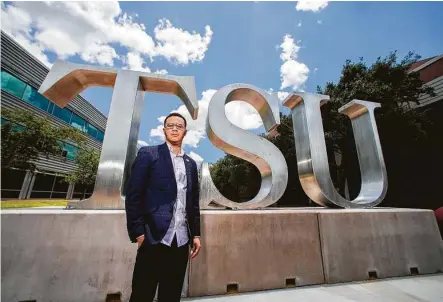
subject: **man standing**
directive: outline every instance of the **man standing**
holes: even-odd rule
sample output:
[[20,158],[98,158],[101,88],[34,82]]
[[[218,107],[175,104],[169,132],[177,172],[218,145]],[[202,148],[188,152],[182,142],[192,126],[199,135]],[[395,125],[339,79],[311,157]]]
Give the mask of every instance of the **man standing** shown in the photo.
[[[179,301],[189,256],[192,260],[200,251],[200,220],[198,174],[195,161],[185,154],[182,148],[182,142],[186,132],[186,119],[178,113],[171,113],[164,121],[164,131],[166,143],[156,146],[147,146],[140,149],[133,164],[125,201],[128,233],[131,241],[138,243],[138,250],[133,274],[131,302],[144,302],[153,301],[158,284],[158,296],[159,302]],[[188,245],[192,246],[190,256]]]

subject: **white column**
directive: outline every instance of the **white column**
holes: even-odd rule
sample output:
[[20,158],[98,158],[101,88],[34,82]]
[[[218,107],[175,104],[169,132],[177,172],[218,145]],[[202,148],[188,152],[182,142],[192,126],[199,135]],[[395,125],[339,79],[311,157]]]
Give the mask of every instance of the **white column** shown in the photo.
[[32,174],[28,190],[26,194],[26,198],[24,199],[29,199],[32,191],[35,180],[37,173],[33,172],[32,173]]
[[19,199],[25,199],[31,182],[32,176],[32,172],[30,171],[26,171],[26,172],[21,188],[19,196]]
[[66,199],[72,199],[73,194],[74,190],[74,184],[72,183],[70,183],[68,189]]

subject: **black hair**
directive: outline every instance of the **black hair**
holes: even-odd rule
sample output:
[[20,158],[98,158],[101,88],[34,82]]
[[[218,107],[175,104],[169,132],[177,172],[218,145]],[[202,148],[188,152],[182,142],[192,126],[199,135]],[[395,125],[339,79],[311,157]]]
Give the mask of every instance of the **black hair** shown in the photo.
[[172,113],[171,113],[165,118],[164,123],[164,127],[166,126],[166,122],[169,117],[176,116],[182,118],[184,121],[185,127],[186,129],[187,123],[187,122],[185,118],[180,114],[175,112]]

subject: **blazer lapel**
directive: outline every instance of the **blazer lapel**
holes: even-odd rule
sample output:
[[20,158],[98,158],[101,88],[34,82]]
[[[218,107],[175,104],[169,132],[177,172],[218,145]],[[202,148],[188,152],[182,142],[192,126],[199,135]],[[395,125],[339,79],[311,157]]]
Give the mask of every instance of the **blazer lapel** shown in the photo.
[[164,172],[166,177],[174,179],[173,180],[176,188],[176,182],[174,170],[170,153],[170,151],[166,143],[165,143],[161,145],[159,145],[159,153],[162,159],[162,161],[165,165],[165,169]]
[[184,158],[185,167],[186,171],[187,185],[187,191],[191,191],[190,190],[192,183],[192,178],[191,180],[192,172],[192,165],[187,155],[185,153],[183,160]]

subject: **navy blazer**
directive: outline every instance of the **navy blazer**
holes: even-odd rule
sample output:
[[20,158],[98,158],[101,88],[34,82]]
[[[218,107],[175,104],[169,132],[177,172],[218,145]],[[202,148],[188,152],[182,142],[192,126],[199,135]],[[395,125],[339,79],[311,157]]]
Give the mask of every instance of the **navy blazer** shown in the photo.
[[[131,174],[126,193],[125,203],[128,233],[131,241],[135,243],[138,236],[145,235],[145,240],[151,244],[157,244],[163,239],[170,225],[173,215],[173,210],[177,195],[177,186],[170,151],[166,143],[163,145],[141,147],[132,166]],[[190,245],[194,236],[200,236],[200,224],[199,191],[197,166],[194,160],[185,154],[184,158],[187,180],[186,208]]]

